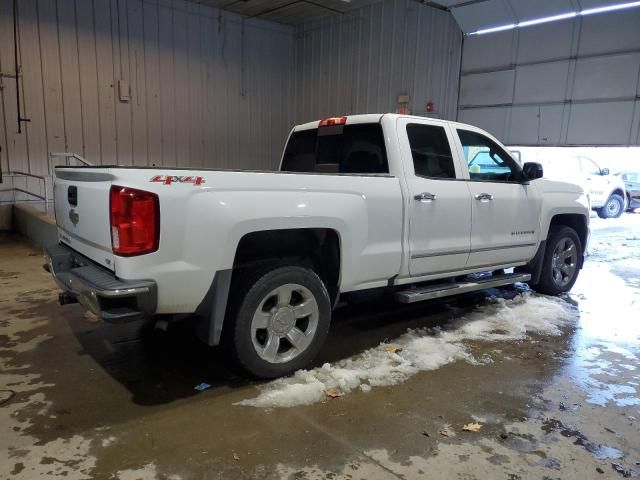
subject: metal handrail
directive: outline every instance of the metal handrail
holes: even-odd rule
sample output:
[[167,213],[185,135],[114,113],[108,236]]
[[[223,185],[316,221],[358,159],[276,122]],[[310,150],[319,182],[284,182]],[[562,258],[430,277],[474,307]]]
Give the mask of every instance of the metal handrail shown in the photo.
[[[0,193],[7,192],[20,192],[27,195],[30,195],[46,202],[47,201],[46,196],[39,195],[24,189],[16,187],[11,187],[13,188],[4,189],[0,189]],[[15,201],[15,195],[14,197],[14,203]]]
[[44,181],[47,179],[43,176],[37,175],[25,172],[19,171],[17,171],[13,170],[15,171],[10,171],[4,176],[12,176],[19,175],[26,176],[39,179]]
[[86,166],[91,166],[94,164],[89,161],[83,157],[75,153],[71,152],[58,152],[60,153],[53,152],[49,152],[49,158],[50,166],[51,168],[51,163],[54,158],[65,158],[65,165],[69,167],[69,159],[73,158],[77,160],[81,163]]
[[[48,197],[48,191],[47,180],[45,176],[38,175],[26,172],[14,170],[15,171],[9,171],[4,177],[27,177],[34,178],[43,183],[40,192],[44,191],[44,195],[34,193],[25,189],[20,188],[15,186],[14,182],[12,181],[13,186],[10,188],[0,190],[0,192],[20,192],[40,199],[46,202]],[[25,188],[28,188],[28,183],[25,181]],[[15,193],[12,200],[15,202]]]

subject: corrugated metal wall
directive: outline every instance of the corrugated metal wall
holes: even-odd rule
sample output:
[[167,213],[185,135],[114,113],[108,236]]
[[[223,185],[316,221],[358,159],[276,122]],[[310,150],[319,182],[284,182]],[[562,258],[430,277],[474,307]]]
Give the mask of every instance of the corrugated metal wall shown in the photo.
[[[42,175],[47,175],[47,151],[69,151],[79,153],[96,164],[200,166],[267,169],[275,166],[294,116],[294,35],[291,27],[255,19],[243,20],[240,16],[182,0],[19,0],[19,34],[23,114],[32,121],[23,125],[23,134],[17,134],[15,80],[1,77],[0,156],[3,171],[20,170]],[[11,0],[0,0],[0,72],[14,73],[12,11]],[[130,87],[130,101],[120,101],[119,79]]]
[[[398,94],[410,95],[412,113],[425,114],[426,102],[433,102],[435,117],[454,118],[457,103],[461,34],[451,15],[409,0],[388,0],[293,29],[273,22],[250,19],[185,0],[19,0],[19,34],[23,115],[31,119],[17,134],[16,90],[14,78],[1,77],[0,156],[3,171],[18,170],[40,175],[48,175],[47,152],[76,152],[97,164],[190,166],[275,169],[287,134],[293,124],[335,114],[383,112],[395,111]],[[0,0],[0,72],[14,73],[12,11],[11,0]],[[120,98],[122,92],[131,94],[127,101]]]
[[364,8],[297,27],[297,95],[296,122],[302,122],[337,114],[392,112],[396,110],[398,96],[402,94],[411,95],[410,108],[413,114],[426,115],[426,102],[433,102],[435,117],[453,119],[456,114],[461,44],[461,33],[451,14],[408,0],[388,0]]
[[460,98],[459,120],[486,128],[508,144],[527,145],[640,145],[640,8],[618,12],[579,17],[575,19],[487,35],[466,37],[464,41]]

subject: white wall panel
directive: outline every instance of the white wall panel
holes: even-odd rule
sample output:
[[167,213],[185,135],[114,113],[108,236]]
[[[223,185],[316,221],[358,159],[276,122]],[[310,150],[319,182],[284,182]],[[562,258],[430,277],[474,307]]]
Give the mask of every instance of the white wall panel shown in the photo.
[[[462,57],[462,64],[465,71],[469,72],[477,70],[485,70],[511,66],[514,47],[513,37],[516,33],[512,30],[488,35],[471,36],[464,39],[464,45]],[[486,54],[491,51],[491,55]]]
[[564,100],[569,70],[569,61],[556,62],[519,66],[516,70],[516,81],[515,90],[513,98],[515,103],[529,103],[552,102]]
[[[0,93],[0,160],[3,170],[21,170],[47,174],[47,151],[73,151],[98,164],[189,166],[271,169],[277,165],[287,133],[295,121],[305,121],[337,113],[394,112],[399,94],[409,94],[413,113],[426,115],[426,102],[434,103],[433,117],[452,118],[456,116],[462,33],[450,14],[409,0],[389,0],[294,28],[256,19],[248,19],[191,1],[176,0],[20,0],[19,5],[23,100],[23,113],[33,120],[17,133],[14,80],[5,78]],[[0,0],[0,70],[13,72],[12,0]]]
[[456,111],[461,43],[461,32],[450,14],[409,0],[387,0],[349,13],[306,24],[297,28],[296,122],[304,122],[331,115],[396,111],[398,95],[406,94],[411,96],[410,110],[416,114],[426,114],[426,102],[433,102],[434,108],[433,116],[453,119]]
[[[4,88],[0,90],[0,139],[2,168],[44,174],[48,172],[47,151],[73,151],[98,164],[145,165],[168,165],[266,169],[277,167],[284,140],[293,122],[294,109],[286,103],[295,102],[294,77],[294,28],[256,19],[243,20],[240,16],[185,0],[21,0],[18,4],[23,115],[33,119],[17,134],[15,80],[3,77]],[[5,73],[14,71],[13,52],[12,0],[0,0],[0,69]],[[130,99],[121,100],[119,85],[123,86]],[[246,129],[253,124],[250,137]]]
[[582,17],[581,21],[581,33],[578,53],[582,56],[629,50],[640,50],[640,9],[634,9]]
[[576,100],[609,99],[628,97],[634,97],[638,84],[638,71],[640,63],[640,53],[580,59],[576,62],[575,80],[572,98]]
[[[468,37],[464,40],[459,118],[477,120],[479,126],[495,130],[506,143],[530,145],[640,145],[640,8],[589,16],[495,34]],[[496,82],[500,78],[508,78],[508,72],[516,71],[514,87],[510,92],[507,82]],[[505,89],[501,96],[493,89],[494,83]],[[511,52],[511,63],[505,64],[506,52]],[[502,128],[498,118],[504,118],[508,125]],[[496,45],[497,54],[491,50],[490,45]]]
[[557,145],[560,141],[561,137],[563,112],[564,106],[560,105],[550,105],[546,106],[517,106],[510,109],[510,116],[507,134],[505,136],[511,144],[526,145]]
[[461,81],[459,101],[461,105],[467,106],[488,105],[496,105],[505,104],[512,101],[515,77],[515,71],[511,69],[485,73],[470,74],[463,76]]
[[507,126],[510,109],[505,107],[487,107],[483,108],[479,108],[467,109],[460,112],[459,121],[463,123],[467,123],[473,125],[478,125],[490,132],[499,139],[503,139],[508,135]]
[[510,6],[503,0],[488,0],[461,5],[450,10],[463,31],[467,33],[482,29],[490,28],[507,24],[515,23],[517,20]]
[[574,8],[570,0],[508,0],[513,9],[517,19],[521,21],[529,20],[543,17],[556,15],[574,11]]
[[634,109],[634,101],[624,102],[605,102],[577,104],[571,105],[569,126],[567,136],[566,143],[572,145],[592,144],[597,145],[622,145],[628,143],[631,132]]
[[[571,53],[573,30],[567,22],[554,22],[553,23],[545,24],[530,28],[526,28],[516,31],[510,31],[513,36],[518,36],[517,55],[517,64],[527,63],[569,58]],[[502,48],[508,48],[514,44],[510,43]]]

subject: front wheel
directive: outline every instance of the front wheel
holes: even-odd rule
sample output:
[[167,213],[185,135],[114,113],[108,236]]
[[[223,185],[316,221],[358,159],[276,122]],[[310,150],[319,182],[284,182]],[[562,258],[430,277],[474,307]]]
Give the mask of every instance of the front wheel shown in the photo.
[[529,285],[536,291],[550,295],[556,295],[567,292],[572,288],[577,278],[579,270],[579,263],[582,257],[582,244],[576,231],[570,227],[561,225],[555,225],[550,228],[544,256],[541,275],[538,283]]
[[619,218],[624,211],[625,207],[625,203],[624,198],[617,194],[612,194],[607,201],[603,207],[597,210],[598,217],[605,219],[612,218]]
[[234,284],[237,294],[230,311],[229,324],[230,331],[228,338],[234,355],[242,368],[254,376],[261,378],[274,378],[287,375],[307,366],[314,358],[322,347],[329,330],[331,311],[330,299],[324,283],[312,270],[297,266],[285,266],[242,279]]

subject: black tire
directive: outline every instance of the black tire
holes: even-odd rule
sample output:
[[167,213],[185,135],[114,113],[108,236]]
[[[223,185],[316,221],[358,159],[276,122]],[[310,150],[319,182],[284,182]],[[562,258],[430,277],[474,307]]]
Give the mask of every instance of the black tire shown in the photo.
[[[232,283],[232,291],[230,306],[225,324],[224,340],[241,368],[253,376],[264,379],[269,379],[288,375],[307,366],[316,356],[325,342],[329,329],[331,317],[331,307],[330,298],[324,283],[313,270],[297,266],[271,266],[256,272],[244,274]],[[288,361],[269,362],[259,355],[256,344],[256,339],[262,332],[252,332],[252,320],[271,292],[290,283],[300,286],[316,300],[317,312],[314,316],[315,333],[309,335],[310,343]],[[287,338],[278,338],[280,349],[285,343],[297,351]],[[295,290],[288,305],[282,309],[295,308]],[[265,328],[263,336],[271,337],[270,328]],[[273,326],[274,318],[273,314],[268,324]],[[271,307],[271,311],[281,308],[276,305]],[[306,321],[311,324],[311,315]],[[262,310],[266,315],[270,315],[268,311]],[[298,327],[297,322],[292,327]],[[293,322],[299,321],[294,317]]]
[[616,194],[612,194],[607,201],[603,207],[596,210],[599,217],[604,219],[613,218],[619,218],[625,210],[625,202],[622,196]]
[[[583,248],[581,240],[575,230],[570,227],[562,225],[552,225],[549,230],[540,278],[538,284],[530,284],[531,288],[540,293],[551,295],[558,295],[570,291],[578,277],[580,263],[582,260]],[[554,255],[556,251],[566,240],[570,240],[575,246],[575,268],[570,279],[564,279],[560,282],[554,278]]]

